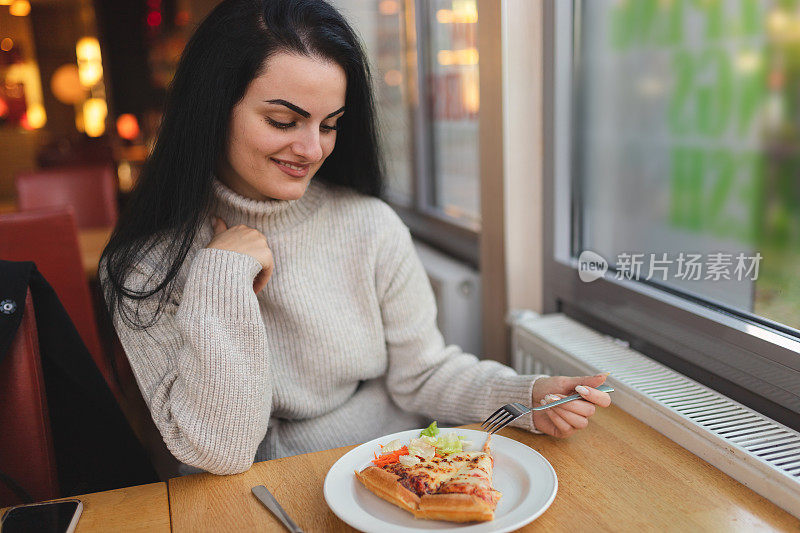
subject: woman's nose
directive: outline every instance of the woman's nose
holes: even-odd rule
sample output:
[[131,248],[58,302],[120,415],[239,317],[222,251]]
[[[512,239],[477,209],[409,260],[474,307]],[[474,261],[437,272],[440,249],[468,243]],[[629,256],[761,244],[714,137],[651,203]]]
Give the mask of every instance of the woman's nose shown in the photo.
[[315,163],[322,159],[323,151],[321,144],[320,134],[317,128],[310,128],[304,128],[299,137],[293,142],[292,149],[295,154],[303,158],[305,162]]

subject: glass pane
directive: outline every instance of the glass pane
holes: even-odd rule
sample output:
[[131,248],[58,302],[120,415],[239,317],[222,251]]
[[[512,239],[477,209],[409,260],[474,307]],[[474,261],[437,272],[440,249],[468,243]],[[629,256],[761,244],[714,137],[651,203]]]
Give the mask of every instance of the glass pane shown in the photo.
[[433,170],[434,174],[433,193],[434,206],[463,225],[478,230],[480,223],[478,131],[479,91],[477,38],[477,0],[429,0],[427,18],[429,29],[427,48],[430,63],[426,78],[430,100]]
[[405,2],[401,0],[334,0],[330,2],[339,9],[364,42],[372,72],[383,153],[387,172],[387,194],[392,201],[404,205],[411,205],[413,200],[412,165],[412,128],[408,89],[416,81],[408,79],[409,67],[407,59],[409,51],[414,49],[414,42],[406,38],[406,19]]
[[575,86],[573,171],[579,202],[580,242],[573,243],[575,251],[593,250],[617,268],[616,276],[644,279],[800,329],[800,209],[800,91],[800,7],[797,1],[725,0],[690,1],[672,0],[585,0],[578,3],[580,10]]

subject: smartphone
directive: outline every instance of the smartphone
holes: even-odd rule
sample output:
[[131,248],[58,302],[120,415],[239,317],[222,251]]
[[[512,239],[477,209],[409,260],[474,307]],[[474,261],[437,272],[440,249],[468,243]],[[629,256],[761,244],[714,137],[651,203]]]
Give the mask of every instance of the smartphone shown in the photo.
[[68,499],[54,502],[47,502],[13,507],[7,510],[0,523],[0,533],[27,533],[31,532],[54,533],[70,533],[74,532],[83,509],[83,503],[77,499]]

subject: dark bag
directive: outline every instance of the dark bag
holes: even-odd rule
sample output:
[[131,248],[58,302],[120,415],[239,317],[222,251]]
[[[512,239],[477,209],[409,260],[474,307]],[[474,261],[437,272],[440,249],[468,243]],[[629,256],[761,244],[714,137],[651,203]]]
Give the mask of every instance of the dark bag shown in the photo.
[[0,362],[7,352],[21,321],[27,288],[30,287],[35,310],[40,352],[60,486],[62,497],[158,481],[157,476],[143,448],[135,436],[112,393],[53,289],[36,268],[33,262],[0,261],[0,302],[7,301],[6,309],[15,308],[15,312],[7,313],[0,312]]

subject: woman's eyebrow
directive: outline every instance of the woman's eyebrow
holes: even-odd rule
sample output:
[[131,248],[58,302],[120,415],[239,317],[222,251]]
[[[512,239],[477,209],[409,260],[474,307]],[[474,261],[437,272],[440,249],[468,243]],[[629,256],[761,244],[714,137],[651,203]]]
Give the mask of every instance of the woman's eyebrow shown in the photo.
[[345,111],[345,107],[343,105],[341,108],[326,116],[325,118],[332,118],[332,117],[341,113]]
[[[266,102],[269,103],[282,105],[292,110],[305,118],[309,118],[311,113],[299,107],[292,103],[282,99],[273,99]],[[327,119],[332,117],[341,113],[345,110],[344,106],[339,109],[331,113],[325,117]]]

